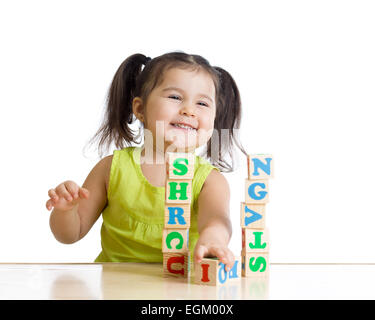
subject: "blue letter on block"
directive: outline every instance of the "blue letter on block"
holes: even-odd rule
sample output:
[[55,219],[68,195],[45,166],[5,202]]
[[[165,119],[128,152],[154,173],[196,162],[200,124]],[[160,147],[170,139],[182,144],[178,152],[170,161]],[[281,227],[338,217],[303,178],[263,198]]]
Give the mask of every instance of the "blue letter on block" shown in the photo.
[[221,284],[225,283],[227,279],[228,274],[226,270],[225,271],[225,266],[224,264],[220,262],[219,264],[220,268],[218,272],[218,279]]
[[236,260],[232,268],[231,270],[230,268],[229,275],[229,279],[236,278],[238,278],[237,270],[238,268],[238,260]]
[[262,215],[250,209],[245,205],[245,213],[250,213],[253,215],[250,217],[245,216],[244,218],[244,222],[245,226],[246,226],[256,221],[261,219],[262,217]]
[[177,219],[179,224],[181,225],[185,225],[186,223],[186,222],[183,216],[184,212],[183,208],[179,207],[168,207],[169,215],[169,219],[168,224],[173,225],[177,224],[176,223],[176,217]]
[[255,187],[259,186],[264,189],[266,187],[264,183],[261,183],[257,182],[259,183],[254,183],[250,184],[249,188],[248,189],[248,193],[251,198],[255,200],[260,200],[264,199],[267,194],[267,191],[262,191],[258,192],[258,194],[255,193]]
[[254,166],[254,170],[253,175],[255,176],[259,176],[259,172],[258,171],[259,168],[264,171],[267,175],[270,175],[271,173],[271,162],[272,158],[266,158],[264,159],[268,162],[267,163],[263,163],[260,159],[256,158],[255,158],[253,159],[252,159]]

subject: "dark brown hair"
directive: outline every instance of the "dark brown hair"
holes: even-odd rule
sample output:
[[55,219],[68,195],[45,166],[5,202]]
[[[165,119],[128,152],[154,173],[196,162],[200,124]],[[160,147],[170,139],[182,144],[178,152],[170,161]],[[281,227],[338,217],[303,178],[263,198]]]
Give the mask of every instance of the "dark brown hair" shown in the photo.
[[[202,69],[210,74],[215,85],[216,113],[214,124],[214,131],[218,136],[215,140],[219,145],[215,156],[211,149],[213,135],[206,145],[202,157],[206,154],[209,161],[223,172],[233,172],[233,141],[246,156],[246,152],[238,140],[235,129],[239,129],[241,118],[241,104],[240,93],[234,80],[228,72],[221,68],[211,66],[207,60],[201,56],[177,51],[164,54],[153,59],[139,53],[130,56],[122,62],[115,74],[109,89],[106,105],[106,112],[102,125],[90,141],[99,140],[99,154],[103,154],[103,149],[108,150],[112,142],[117,148],[121,149],[134,143],[141,143],[136,140],[142,137],[140,129],[136,136],[129,126],[137,120],[132,111],[132,102],[135,97],[140,97],[146,106],[148,96],[155,87],[162,83],[164,73],[169,69],[174,67],[197,70]],[[228,153],[231,161],[227,162],[224,158]],[[223,133],[227,133],[225,139]]]

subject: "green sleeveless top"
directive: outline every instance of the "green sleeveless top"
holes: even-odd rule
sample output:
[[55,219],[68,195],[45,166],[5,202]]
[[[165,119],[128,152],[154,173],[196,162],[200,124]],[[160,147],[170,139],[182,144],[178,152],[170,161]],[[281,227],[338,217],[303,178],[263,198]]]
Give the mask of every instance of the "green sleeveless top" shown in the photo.
[[[162,234],[164,226],[165,187],[158,187],[151,185],[142,172],[140,165],[140,158],[142,147],[128,147],[121,150],[115,150],[113,154],[107,193],[107,205],[102,213],[101,241],[102,251],[94,262],[163,262],[162,245]],[[189,233],[189,249],[192,257],[197,240],[199,235],[197,229],[198,197],[205,180],[212,169],[220,170],[201,157],[196,155],[195,160],[194,176],[192,182],[191,219]]]

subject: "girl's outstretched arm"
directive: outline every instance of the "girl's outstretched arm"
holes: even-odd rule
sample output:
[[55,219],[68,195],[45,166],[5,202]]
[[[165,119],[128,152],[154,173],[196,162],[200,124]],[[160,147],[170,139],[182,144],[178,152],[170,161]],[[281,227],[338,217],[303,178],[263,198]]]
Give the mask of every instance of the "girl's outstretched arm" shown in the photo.
[[50,224],[51,230],[57,240],[63,243],[73,243],[84,237],[98,218],[106,205],[107,201],[107,189],[109,178],[109,174],[112,161],[112,156],[107,156],[98,162],[89,174],[81,189],[74,181],[66,181],[54,189],[49,190],[50,199],[47,201],[46,206],[48,210],[54,208],[50,216]]
[[199,240],[197,241],[194,253],[194,260],[198,263],[205,257],[217,257],[221,262],[225,264],[227,270],[231,269],[234,264],[234,254],[229,250],[228,245],[232,232],[231,222],[229,217],[230,191],[229,184],[223,175],[216,170],[212,170],[208,176],[203,186],[198,199],[198,231],[200,235]]

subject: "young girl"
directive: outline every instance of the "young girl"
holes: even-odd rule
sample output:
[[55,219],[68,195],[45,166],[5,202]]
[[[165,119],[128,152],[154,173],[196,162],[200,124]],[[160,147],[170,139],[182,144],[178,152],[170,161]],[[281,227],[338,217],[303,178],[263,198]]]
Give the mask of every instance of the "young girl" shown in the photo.
[[[189,232],[189,247],[196,263],[204,257],[216,256],[229,269],[234,265],[234,255],[227,247],[231,236],[231,224],[229,216],[230,191],[228,183],[220,171],[232,171],[234,167],[223,159],[226,154],[232,155],[233,141],[246,154],[236,139],[234,129],[239,127],[241,112],[240,94],[232,77],[223,69],[211,66],[207,60],[198,55],[192,55],[181,52],[171,52],[152,59],[141,54],[131,55],[121,64],[114,77],[109,91],[105,121],[94,137],[100,138],[99,147],[106,146],[107,150],[112,142],[119,149],[100,160],[88,175],[82,187],[71,181],[65,181],[47,192],[50,198],[46,203],[47,210],[54,208],[50,217],[50,227],[56,239],[63,243],[74,243],[85,236],[102,213],[101,244],[103,249],[94,262],[162,262],[162,231],[164,227],[164,208],[166,172],[166,151],[194,153],[195,149],[204,146],[211,163],[196,155],[192,184],[191,221]],[[135,136],[129,125],[139,120],[144,132],[144,145],[140,147],[129,146],[142,136],[140,132]]]

